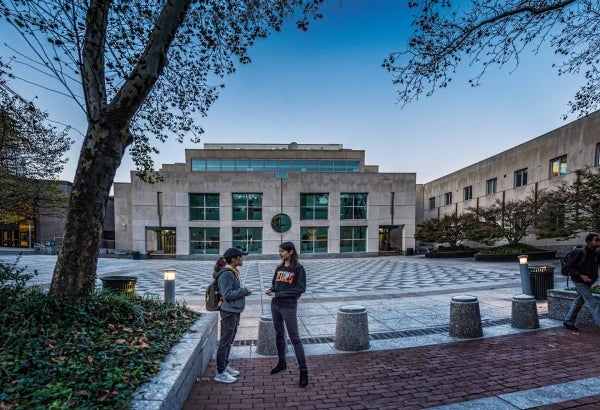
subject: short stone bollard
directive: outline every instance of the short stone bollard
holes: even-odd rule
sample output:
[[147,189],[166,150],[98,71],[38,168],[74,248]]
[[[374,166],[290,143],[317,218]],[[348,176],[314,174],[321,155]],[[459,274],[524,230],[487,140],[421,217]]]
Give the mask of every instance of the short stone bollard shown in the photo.
[[[271,315],[263,315],[260,319],[258,329],[258,336],[256,348],[256,353],[267,356],[276,356],[277,352],[275,335],[275,331]],[[286,334],[286,353],[287,351],[287,332]]]
[[513,296],[512,302],[511,319],[511,327],[519,329],[535,329],[540,327],[536,301],[535,297],[528,295],[522,294]]
[[337,315],[336,327],[335,348],[339,350],[348,351],[358,351],[370,348],[367,311],[364,306],[356,305],[347,305],[339,308]]
[[450,330],[449,334],[451,337],[462,338],[477,338],[483,336],[482,326],[478,300],[476,296],[464,295],[452,297],[450,309]]

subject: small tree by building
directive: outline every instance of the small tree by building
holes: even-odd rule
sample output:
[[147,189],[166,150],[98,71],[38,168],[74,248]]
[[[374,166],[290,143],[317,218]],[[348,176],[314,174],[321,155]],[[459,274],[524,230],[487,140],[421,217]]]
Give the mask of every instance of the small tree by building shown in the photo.
[[476,208],[472,207],[468,208],[468,212],[475,217],[477,221],[467,233],[469,239],[487,244],[491,244],[499,240],[504,239],[510,244],[517,244],[526,236],[531,233],[539,217],[541,208],[545,202],[545,192],[538,192],[537,195],[533,194],[528,195],[520,199],[504,201],[497,199],[491,206]]
[[448,243],[451,248],[457,248],[463,241],[467,239],[467,232],[473,229],[473,224],[477,222],[472,215],[468,214],[459,215],[453,214],[449,214],[439,218],[430,219],[417,226],[415,233],[415,239],[425,242],[437,243],[441,244]]
[[572,183],[564,182],[547,194],[547,198],[540,213],[535,232],[538,239],[555,238],[561,240],[571,239],[583,232],[596,232],[600,230],[600,173],[596,168],[588,167],[576,172],[576,179]]

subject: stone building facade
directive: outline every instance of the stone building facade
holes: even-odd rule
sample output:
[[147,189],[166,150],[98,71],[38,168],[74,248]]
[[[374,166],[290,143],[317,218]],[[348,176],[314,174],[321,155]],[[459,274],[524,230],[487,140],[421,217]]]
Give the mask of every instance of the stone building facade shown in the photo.
[[[600,110],[531,140],[460,170],[424,184],[419,199],[423,205],[421,210],[417,214],[417,222],[453,213],[462,214],[467,207],[484,207],[492,204],[497,200],[506,201],[519,198],[530,194],[534,195],[544,189],[551,189],[564,181],[572,183],[576,176],[576,171],[589,166],[600,167]],[[522,242],[545,248],[563,251],[577,243],[581,243],[581,237],[568,241],[538,240],[533,236],[528,236]]]
[[130,183],[114,183],[115,230],[116,248],[131,250],[150,257],[202,258],[207,255],[212,258],[232,246],[243,249],[254,255],[275,255],[282,241],[293,241],[303,255],[366,255],[390,252],[399,253],[414,248],[416,173],[380,173],[377,166],[365,165],[365,151],[346,149],[337,144],[204,144],[204,149],[189,149],[185,151],[185,163],[164,164],[159,171],[162,181],[154,184],[143,182],[132,171]]

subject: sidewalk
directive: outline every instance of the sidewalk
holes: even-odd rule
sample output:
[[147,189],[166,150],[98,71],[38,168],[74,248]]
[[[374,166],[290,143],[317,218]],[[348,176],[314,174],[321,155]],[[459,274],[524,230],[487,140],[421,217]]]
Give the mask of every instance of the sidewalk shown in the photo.
[[[310,382],[306,389],[297,388],[297,369],[290,345],[288,370],[272,377],[269,372],[277,359],[258,355],[255,351],[258,323],[262,315],[269,312],[269,302],[262,292],[269,284],[277,260],[253,260],[248,256],[242,270],[242,278],[254,292],[248,299],[231,357],[233,365],[243,372],[236,384],[225,385],[214,382],[214,360],[198,381],[185,404],[184,409],[294,408],[299,409],[327,409],[331,408],[368,409],[428,408],[456,403],[448,409],[469,409],[566,408],[600,408],[600,372],[594,351],[600,332],[597,327],[583,327],[580,333],[569,332],[557,321],[546,319],[547,306],[545,301],[538,301],[541,329],[530,331],[511,329],[510,322],[512,296],[521,293],[518,264],[475,262],[471,260],[432,260],[422,257],[393,256],[389,257],[309,260],[302,261],[308,274],[308,288],[299,305],[300,330],[308,358]],[[212,261],[157,260],[99,259],[98,276],[122,275],[137,276],[136,293],[163,297],[162,271],[166,268],[177,269],[176,298],[196,310],[203,311],[204,289],[211,279]],[[343,353],[333,347],[337,309],[348,304],[360,304],[368,309],[371,349],[358,353]],[[478,296],[485,338],[471,340],[460,340],[448,337],[449,309],[451,297],[463,294]],[[41,283],[50,281],[54,256],[23,256],[21,263],[41,272],[37,279]],[[565,281],[556,268],[555,288],[565,287]],[[550,264],[558,268],[558,261],[547,261],[534,264]]]
[[559,327],[510,335],[400,349],[307,357],[311,380],[307,388],[298,388],[298,373],[295,360],[288,360],[288,370],[273,376],[269,374],[277,359],[244,358],[232,360],[232,364],[242,372],[236,384],[226,385],[212,381],[215,367],[209,368],[194,387],[184,406],[183,410],[216,409],[405,409],[441,408],[448,409],[527,409],[600,408],[600,369],[594,351],[600,337],[600,329],[593,327],[582,328],[580,335]]

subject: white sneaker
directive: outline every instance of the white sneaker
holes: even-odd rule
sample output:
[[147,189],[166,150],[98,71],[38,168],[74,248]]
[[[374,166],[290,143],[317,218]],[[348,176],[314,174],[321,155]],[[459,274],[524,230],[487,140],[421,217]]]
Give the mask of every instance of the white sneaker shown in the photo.
[[227,366],[225,372],[234,377],[235,377],[239,376],[240,372],[240,371],[237,370],[230,366]]
[[226,371],[219,373],[213,378],[214,381],[224,383],[233,383],[237,381],[237,379],[231,375]]

